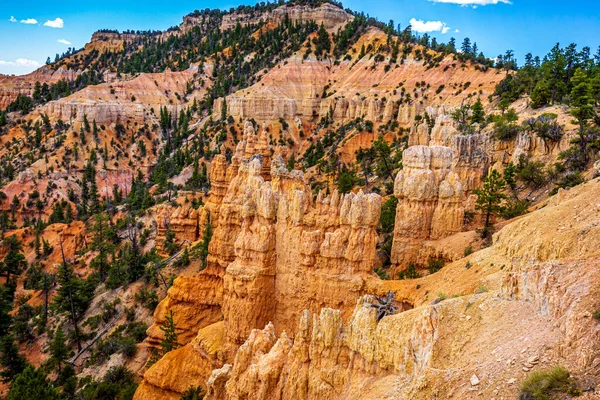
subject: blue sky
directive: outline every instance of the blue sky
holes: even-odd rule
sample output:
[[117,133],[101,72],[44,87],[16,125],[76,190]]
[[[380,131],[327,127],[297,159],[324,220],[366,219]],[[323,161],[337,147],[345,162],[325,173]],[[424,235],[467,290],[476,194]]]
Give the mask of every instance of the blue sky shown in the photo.
[[[574,42],[581,46],[591,46],[593,54],[600,43],[600,2],[588,0],[371,0],[345,0],[344,6],[357,11],[363,11],[386,22],[391,19],[405,27],[412,21],[413,29],[433,30],[429,33],[445,43],[453,35],[459,44],[465,36],[470,37],[487,56],[492,57],[512,48],[520,62],[528,52],[542,56],[558,41],[563,45]],[[58,2],[24,0],[20,1],[0,0],[0,74],[21,74],[28,73],[44,63],[47,57],[66,51],[68,47],[82,48],[94,31],[105,28],[122,30],[129,29],[153,29],[162,30],[180,23],[183,16],[196,9],[213,8],[227,9],[240,4],[255,4],[252,0],[241,1],[189,0],[162,1],[148,0],[142,3],[120,0],[108,0],[88,2],[66,0]]]

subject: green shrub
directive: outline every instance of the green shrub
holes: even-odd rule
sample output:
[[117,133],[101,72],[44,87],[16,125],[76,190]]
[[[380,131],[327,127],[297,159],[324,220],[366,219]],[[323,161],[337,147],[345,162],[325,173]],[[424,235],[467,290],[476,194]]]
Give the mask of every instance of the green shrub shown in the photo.
[[445,264],[445,261],[440,259],[429,259],[428,262],[428,267],[430,274],[433,274],[437,272],[443,268]]
[[495,136],[498,140],[505,141],[509,141],[515,139],[522,130],[521,126],[517,125],[513,123],[506,123],[502,122],[496,124],[495,131]]
[[522,383],[520,391],[519,400],[551,400],[555,394],[560,394],[578,395],[582,393],[576,387],[571,379],[569,371],[562,367],[558,366],[549,370],[531,373]]
[[378,276],[381,280],[389,280],[389,275],[387,270],[383,268],[375,268],[374,271]]
[[150,310],[153,311],[159,303],[157,294],[155,290],[146,289],[146,288],[142,287],[139,292],[135,293],[134,297],[136,302],[144,306]]
[[525,200],[514,199],[507,202],[504,208],[500,214],[501,217],[505,219],[511,219],[524,214],[527,213],[529,206],[529,201]]
[[464,257],[466,257],[473,253],[473,250],[472,245],[467,246],[464,250]]
[[521,154],[515,169],[517,179],[525,183],[529,186],[534,188],[538,188],[543,185],[547,182],[547,177],[545,172],[543,163],[529,160],[525,155]]
[[415,279],[419,278],[419,275],[415,264],[410,264],[407,269],[398,273],[398,279],[400,280],[411,279]]
[[380,221],[380,228],[381,232],[386,233],[390,233],[394,231],[396,212],[398,200],[395,196],[391,196],[383,205],[381,210]]
[[106,399],[111,398],[109,399],[131,400],[137,388],[137,383],[135,383],[134,375],[131,371],[124,367],[112,367],[106,374],[100,382],[92,381],[83,388],[80,393],[80,398],[85,400]]
[[186,390],[181,397],[181,400],[199,400],[204,398],[204,392],[202,388],[198,386],[199,387],[191,387]]

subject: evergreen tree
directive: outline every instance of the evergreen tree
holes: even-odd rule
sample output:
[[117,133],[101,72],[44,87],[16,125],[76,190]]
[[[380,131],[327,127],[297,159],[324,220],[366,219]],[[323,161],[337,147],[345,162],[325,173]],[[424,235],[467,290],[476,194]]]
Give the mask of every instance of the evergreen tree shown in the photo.
[[2,270],[5,274],[9,283],[11,275],[20,275],[22,271],[27,265],[25,257],[22,253],[23,249],[20,240],[14,234],[3,240],[3,246],[7,248],[8,251],[2,263]]
[[207,267],[207,260],[209,253],[209,245],[211,241],[213,233],[213,230],[211,222],[210,213],[207,213],[207,222],[203,234],[203,239],[200,246],[199,256],[201,263],[201,271]]
[[96,269],[102,282],[106,277],[108,272],[109,264],[108,256],[114,252],[115,248],[114,242],[116,239],[116,234],[111,224],[110,218],[105,214],[96,214],[93,219],[93,223],[91,231],[93,236],[91,249],[98,251],[98,255],[92,260],[91,266]]
[[[63,262],[58,269],[57,281],[59,285],[56,296],[54,299],[54,304],[58,311],[68,313],[73,326],[78,349],[81,350],[80,335],[78,326],[78,322],[90,303],[95,287],[95,282],[92,276],[85,281],[76,276],[72,267],[67,264],[63,255]],[[62,250],[62,242],[61,244],[61,252]]]
[[391,146],[387,143],[381,134],[373,144],[373,148],[375,152],[377,163],[376,170],[379,175],[385,175],[389,178],[393,180],[393,172],[394,166],[391,157],[392,150]]
[[462,53],[466,56],[469,56],[472,52],[471,42],[469,38],[467,37],[464,38],[461,48]]
[[474,103],[471,109],[471,113],[470,120],[471,123],[475,123],[482,124],[485,120],[485,113],[483,107],[483,105],[480,98],[479,99],[478,97],[477,102]]
[[591,152],[600,148],[600,132],[597,127],[590,127],[589,120],[597,118],[593,105],[593,100],[591,95],[592,89],[586,74],[583,70],[577,69],[572,79],[573,88],[570,95],[572,103],[571,114],[575,117],[579,127],[577,137],[571,141],[572,146],[568,149],[560,154],[560,158],[564,160],[566,166],[571,170],[577,172],[583,171],[589,164],[591,157]]
[[320,57],[329,53],[331,49],[331,40],[329,34],[322,23],[317,33],[317,37],[315,39],[316,48],[315,51],[315,55],[320,58]]
[[83,127],[85,131],[89,133],[91,131],[91,127],[87,118],[87,116],[88,115],[84,114],[83,119]]
[[398,203],[398,199],[394,196],[390,196],[390,198],[383,203],[381,210],[379,227],[381,232],[386,233],[392,233],[394,229],[395,223],[396,211]]
[[12,319],[11,314],[13,308],[14,292],[14,285],[1,285],[0,288],[0,337],[4,336],[8,334]]
[[296,160],[294,156],[294,154],[292,154],[289,159],[287,163],[287,169],[291,171],[293,171],[295,168]]
[[173,310],[170,310],[168,315],[165,316],[165,320],[161,326],[160,325],[160,329],[164,334],[164,338],[161,343],[161,346],[163,355],[179,347],[178,340],[178,336],[176,332],[176,325],[174,321],[174,314]]
[[477,196],[475,209],[483,212],[485,216],[485,220],[483,233],[483,237],[487,237],[489,231],[491,218],[504,210],[503,203],[507,197],[504,193],[506,183],[499,172],[493,169],[489,175],[484,179],[482,188],[473,191]]
[[61,398],[58,392],[47,379],[45,374],[41,368],[36,369],[34,366],[28,366],[22,373],[18,375],[12,383],[8,396],[8,400],[22,400],[26,399],[47,400],[58,400]]
[[69,349],[66,344],[66,339],[61,326],[59,326],[56,331],[52,340],[49,346],[49,351],[51,356],[51,360],[52,364],[56,365],[58,373],[60,376],[62,368],[62,365],[67,359]]
[[5,368],[0,373],[0,377],[2,381],[6,383],[10,382],[27,367],[27,360],[19,353],[19,349],[15,342],[14,337],[10,335],[6,335],[0,338],[0,365]]
[[344,169],[341,173],[338,182],[338,189],[339,193],[344,194],[349,192],[353,189],[354,185],[354,181],[352,176],[350,172],[348,170]]
[[168,227],[167,228],[165,236],[165,239],[163,243],[163,247],[169,256],[173,255],[178,251],[180,247],[175,241],[176,237],[174,232]]

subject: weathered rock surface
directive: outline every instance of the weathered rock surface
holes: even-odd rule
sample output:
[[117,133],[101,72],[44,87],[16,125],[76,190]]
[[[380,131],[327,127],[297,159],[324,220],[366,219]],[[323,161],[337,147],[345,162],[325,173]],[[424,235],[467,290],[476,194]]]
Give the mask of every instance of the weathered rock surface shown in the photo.
[[[368,296],[360,299],[350,318],[346,322],[339,311],[325,308],[318,314],[303,313],[293,339],[284,333],[278,336],[270,323],[264,330],[254,330],[238,351],[231,368],[214,373],[222,380],[210,380],[208,399],[338,399],[431,398],[468,399],[486,397],[516,397],[518,386],[505,383],[521,381],[531,368],[547,368],[558,363],[565,365],[575,373],[596,368],[599,352],[597,323],[590,317],[600,297],[597,280],[600,263],[597,249],[588,246],[598,241],[598,205],[589,201],[600,193],[600,184],[597,180],[579,188],[563,193],[542,209],[510,225],[495,235],[493,247],[472,255],[469,261],[480,269],[482,263],[510,262],[510,268],[492,268],[484,275],[494,289],[421,306],[377,321]],[[442,290],[460,290],[460,283],[447,280],[449,276],[460,279],[462,273],[472,281],[480,272],[464,269],[464,262],[451,264],[442,276],[433,275],[419,280],[427,288],[436,287]],[[562,220],[567,242],[583,230],[587,233],[581,244],[563,251],[535,254],[538,249],[550,248],[562,232],[547,228],[542,235],[535,235],[551,214],[557,221]],[[423,296],[423,292],[414,291],[414,282],[389,282],[384,285],[396,291],[399,298],[408,293],[412,296]]]
[[[352,15],[347,13],[342,9],[331,4],[325,3],[318,7],[302,6],[291,6],[285,5],[277,8],[270,12],[255,16],[251,14],[239,14],[237,13],[226,15],[221,22],[221,29],[233,29],[239,23],[242,25],[255,24],[261,20],[277,24],[281,23],[286,17],[295,22],[300,22],[315,21],[318,25],[323,24],[327,30],[335,31],[353,19]],[[193,25],[194,21],[192,17],[184,21],[184,25]]]
[[[274,159],[270,172],[270,182],[262,179],[263,165],[258,157],[248,161],[253,141],[248,137],[241,143],[229,169],[235,168],[237,172],[230,182],[218,212],[219,220],[209,247],[208,268],[196,277],[179,277],[155,313],[155,323],[149,330],[149,346],[157,345],[161,338],[159,327],[167,309],[173,309],[184,342],[190,338],[193,328],[202,329],[223,312],[223,337],[221,350],[225,361],[231,363],[236,350],[252,331],[274,321],[277,331],[295,332],[303,308],[317,312],[323,307],[336,306],[348,317],[355,305],[355,299],[364,293],[367,279],[376,279],[372,274],[377,236],[375,229],[379,219],[381,201],[379,195],[349,194],[343,197],[334,192],[330,198],[320,194],[314,202],[300,170],[289,172],[281,158]],[[137,398],[155,398],[160,392],[169,397],[173,392],[183,392],[178,384],[166,382],[154,371],[161,371],[171,358],[165,358],[150,369],[138,391]],[[200,336],[177,352],[177,357],[207,358],[201,354],[183,356],[187,352],[197,352],[203,345]],[[211,369],[202,369],[202,379],[193,379],[199,385],[209,378]],[[181,368],[185,363],[172,362],[169,368]],[[186,293],[192,284],[197,291],[192,295]],[[204,360],[200,365],[213,365],[211,360]]]
[[73,80],[77,76],[77,72],[63,68],[59,68],[55,70],[45,67],[43,67],[29,74],[20,76],[4,75],[0,74],[0,109],[6,108],[20,94],[31,96],[33,92],[37,80],[42,84],[46,83],[50,85],[64,79],[69,80]]
[[412,263],[418,263],[425,264],[423,257],[420,253],[423,241],[429,239],[439,239],[461,231],[464,217],[464,197],[463,186],[458,174],[452,171],[453,159],[453,151],[451,147],[433,146],[411,146],[403,152],[403,168],[398,174],[395,181],[394,195],[398,198],[399,202],[397,206],[393,245],[391,259],[392,263],[403,269]]

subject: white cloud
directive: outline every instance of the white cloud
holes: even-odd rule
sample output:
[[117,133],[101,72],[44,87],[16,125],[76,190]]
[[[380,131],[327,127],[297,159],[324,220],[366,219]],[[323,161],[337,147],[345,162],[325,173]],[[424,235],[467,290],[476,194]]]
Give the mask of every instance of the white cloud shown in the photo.
[[28,24],[33,25],[38,23],[39,22],[35,19],[31,18],[23,20],[19,21],[23,24]]
[[54,20],[49,20],[44,23],[44,27],[45,26],[53,28],[63,28],[64,26],[64,22],[61,18],[57,18]]
[[410,24],[413,31],[420,33],[440,32],[445,35],[450,29],[445,22],[439,21],[429,21],[417,20],[413,17],[410,21]]
[[19,67],[32,68],[36,68],[40,66],[40,65],[37,61],[20,58],[15,61],[4,61],[0,60],[0,66],[8,66]]
[[13,16],[11,16],[9,20],[11,22],[16,23],[17,21],[17,19]]
[[460,31],[461,30],[457,29],[453,32],[458,33],[460,33]]
[[435,3],[440,3],[455,4],[463,6],[471,6],[474,8],[478,7],[476,6],[495,5],[500,3],[507,4],[512,4],[511,0],[428,0]]
[[72,43],[64,39],[58,39],[58,42],[62,44],[69,45],[73,44]]

